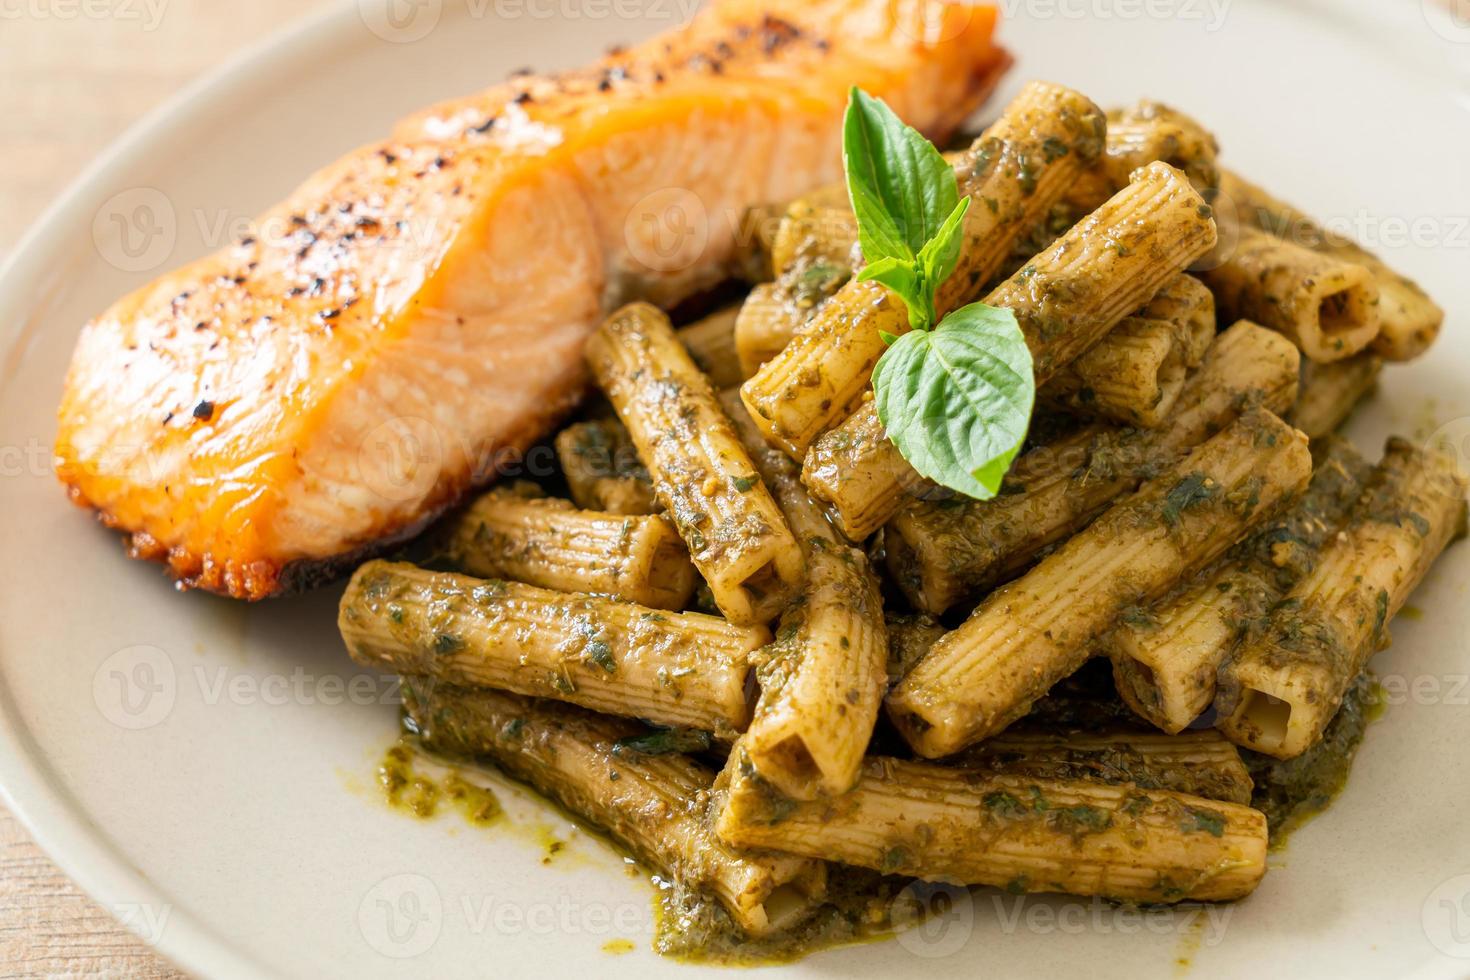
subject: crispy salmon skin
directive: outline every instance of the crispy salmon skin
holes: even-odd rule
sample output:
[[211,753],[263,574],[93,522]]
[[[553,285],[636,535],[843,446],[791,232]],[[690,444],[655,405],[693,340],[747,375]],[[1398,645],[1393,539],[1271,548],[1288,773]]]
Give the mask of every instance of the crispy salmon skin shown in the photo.
[[583,343],[605,312],[630,297],[671,305],[728,277],[745,206],[789,197],[841,177],[840,122],[849,86],[861,85],[930,136],[941,140],[970,114],[1008,63],[992,40],[993,8],[916,0],[722,0],[670,33],[561,77],[521,75],[474,97],[432,108],[402,122],[387,141],[358,149],[319,172],[256,224],[260,230],[127,296],[85,327],[75,350],[59,412],[56,470],[74,500],[126,535],[133,556],[165,561],[180,585],[252,600],[279,594],[412,534],[535,441],[580,398],[584,385]]

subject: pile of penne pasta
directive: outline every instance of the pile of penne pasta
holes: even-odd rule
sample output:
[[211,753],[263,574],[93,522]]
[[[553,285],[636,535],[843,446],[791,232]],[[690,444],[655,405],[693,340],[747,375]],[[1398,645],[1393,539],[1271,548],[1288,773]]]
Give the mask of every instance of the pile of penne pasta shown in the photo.
[[[1038,407],[1030,438],[994,500],[961,499],[917,476],[886,438],[869,379],[889,335],[907,330],[906,308],[880,284],[857,279],[856,223],[841,186],[750,212],[739,268],[754,285],[744,303],[679,329],[647,303],[617,310],[590,341],[587,362],[606,400],[555,437],[569,501],[526,483],[492,489],[448,524],[439,569],[374,560],[358,569],[341,604],[340,628],[354,659],[403,674],[407,721],[431,749],[486,758],[609,833],[664,877],[714,899],[748,937],[788,930],[820,908],[835,865],[948,882],[1091,895],[1141,903],[1242,898],[1263,877],[1269,832],[1240,751],[1258,767],[1312,752],[1429,565],[1464,528],[1466,483],[1449,458],[1396,439],[1374,465],[1333,434],[1388,362],[1419,356],[1436,337],[1443,314],[1409,279],[1218,165],[1216,139],[1191,118],[1153,102],[1105,114],[1075,90],[1033,82],[968,149],[949,156],[969,207],[959,264],[938,295],[939,314],[977,300],[1014,311],[1036,364]],[[1064,683],[1092,659],[1111,666],[1111,689],[1081,712]]]

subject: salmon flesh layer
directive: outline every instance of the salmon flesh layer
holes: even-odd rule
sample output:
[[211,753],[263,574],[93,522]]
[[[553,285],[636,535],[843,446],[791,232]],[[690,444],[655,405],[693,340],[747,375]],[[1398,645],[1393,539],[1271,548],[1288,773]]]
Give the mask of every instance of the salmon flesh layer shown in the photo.
[[1007,56],[992,44],[993,8],[919,0],[721,0],[675,32],[609,55],[591,68],[554,77],[519,75],[480,95],[429,109],[401,123],[386,142],[360,148],[321,171],[255,224],[260,230],[135,292],[85,327],[75,351],[59,412],[56,470],[74,499],[126,534],[133,556],[165,561],[180,584],[253,600],[290,590],[415,533],[472,487],[496,477],[575,403],[584,390],[583,342],[605,312],[634,297],[669,306],[728,277],[745,207],[790,197],[841,176],[840,121],[850,85],[862,86],[932,138],[943,139],[975,108],[1004,68]]

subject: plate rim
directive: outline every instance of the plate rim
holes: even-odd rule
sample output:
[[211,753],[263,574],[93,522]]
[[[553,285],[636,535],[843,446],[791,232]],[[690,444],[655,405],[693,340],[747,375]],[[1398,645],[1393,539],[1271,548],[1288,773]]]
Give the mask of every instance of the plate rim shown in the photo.
[[[30,225],[0,267],[0,388],[5,385],[43,304],[72,241],[70,234],[109,192],[116,173],[137,165],[157,144],[188,128],[218,99],[268,80],[273,67],[305,57],[311,51],[349,42],[352,22],[361,24],[362,6],[372,0],[342,0],[290,21],[183,86],[112,140]],[[143,942],[148,950],[189,974],[270,978],[276,974],[218,930],[205,925],[120,853],[104,827],[91,820],[72,794],[49,773],[44,757],[9,690],[0,688],[0,799],[45,854],[86,895]],[[1298,14],[1321,16],[1334,12],[1355,35],[1367,28],[1398,29],[1414,0],[1405,0],[1402,8],[1381,7],[1369,0],[1341,0],[1329,9],[1317,0],[1285,0]],[[134,905],[168,907],[168,926],[153,943],[118,915],[118,907]],[[1410,975],[1416,980],[1450,980],[1460,976],[1464,962],[1443,956],[1425,962]],[[1443,62],[1408,63],[1419,74],[1458,86],[1470,86]],[[1406,66],[1401,49],[1384,53],[1401,67]]]

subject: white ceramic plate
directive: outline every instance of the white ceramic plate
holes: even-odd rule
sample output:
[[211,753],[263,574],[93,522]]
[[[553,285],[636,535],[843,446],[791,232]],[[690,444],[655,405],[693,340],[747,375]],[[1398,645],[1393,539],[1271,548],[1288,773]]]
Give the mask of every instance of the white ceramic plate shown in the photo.
[[[349,665],[333,628],[335,590],[251,608],[202,595],[177,596],[155,568],[125,560],[116,540],[67,504],[48,469],[53,411],[78,326],[116,296],[208,248],[344,149],[383,133],[395,118],[432,100],[478,89],[524,63],[550,69],[582,62],[613,41],[640,37],[687,13],[688,0],[478,0],[461,8],[424,0],[385,20],[377,4],[351,6],[291,32],[189,91],[122,141],[46,216],[0,278],[0,570],[0,775],[7,801],[69,874],[183,966],[210,975],[686,975],[648,952],[650,894],[601,843],[578,839],[548,867],[529,827],[568,839],[566,822],[515,801],[514,829],[474,830],[448,817],[423,825],[388,810],[371,795],[372,765],[393,735],[395,707],[378,702],[386,686]],[[1317,214],[1349,221],[1451,309],[1446,335],[1430,359],[1388,373],[1382,392],[1353,425],[1361,445],[1375,447],[1389,430],[1424,438],[1439,428],[1470,449],[1470,356],[1461,334],[1470,304],[1470,85],[1470,27],[1438,12],[1437,0],[1294,3],[1271,0],[1007,0],[1003,38],[1020,59],[1009,86],[1036,75],[1075,85],[1107,105],[1151,93],[1187,108],[1218,130],[1229,162]],[[1199,974],[1464,976],[1470,969],[1470,602],[1470,546],[1460,545],[1437,567],[1414,601],[1423,616],[1394,623],[1395,646],[1376,663],[1403,695],[1371,732],[1349,787],[1329,813],[1302,830],[1254,897],[1207,920],[1179,914],[1142,917],[1073,901],[980,895],[927,932],[885,944],[824,953],[788,969],[803,975],[848,975],[1169,976],[1188,959]],[[603,943],[632,938],[636,951],[614,958]]]

